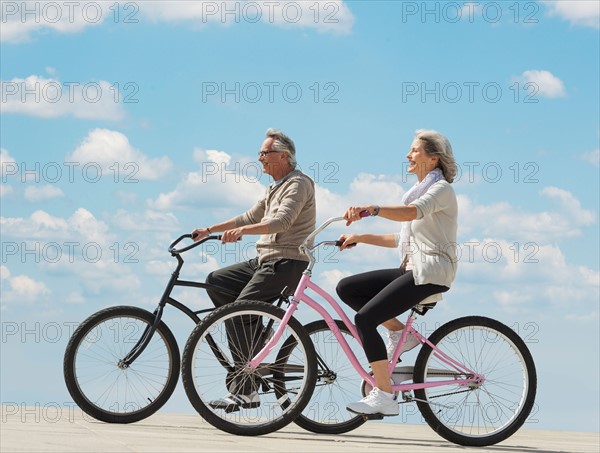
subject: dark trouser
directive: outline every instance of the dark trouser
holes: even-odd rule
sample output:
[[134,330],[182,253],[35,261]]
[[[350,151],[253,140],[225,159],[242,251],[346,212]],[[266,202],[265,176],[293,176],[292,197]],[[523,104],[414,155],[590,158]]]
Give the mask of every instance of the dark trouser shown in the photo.
[[382,338],[377,331],[377,327],[384,322],[401,314],[431,295],[448,291],[449,287],[432,284],[415,285],[412,271],[406,271],[400,268],[378,270],[360,274],[342,279],[338,284],[336,290],[340,299],[356,311],[355,323],[369,363],[381,360],[387,360],[386,348]]
[[[308,262],[299,260],[283,259],[264,262],[259,264],[257,258],[223,268],[210,273],[206,279],[206,283],[233,290],[238,296],[233,296],[212,290],[206,290],[216,308],[236,301],[251,300],[270,302],[275,301],[286,286],[293,293],[300,280],[302,273],[307,268]],[[263,342],[252,341],[261,336],[263,324],[259,316],[245,316],[244,319],[237,317],[226,323],[228,341],[233,360],[238,370],[245,365],[256,353],[263,346]],[[256,382],[247,375],[235,372],[227,378],[227,387],[232,393],[246,395],[258,389]]]

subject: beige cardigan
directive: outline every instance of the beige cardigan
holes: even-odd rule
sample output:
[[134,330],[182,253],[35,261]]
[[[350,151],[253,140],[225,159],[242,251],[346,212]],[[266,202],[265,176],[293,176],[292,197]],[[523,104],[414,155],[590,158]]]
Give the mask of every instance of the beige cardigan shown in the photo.
[[235,218],[236,227],[267,221],[269,228],[269,233],[261,236],[256,244],[260,263],[283,258],[308,261],[307,256],[299,252],[299,246],[316,227],[316,209],[314,183],[311,178],[298,170],[294,170],[283,178],[280,182],[271,184],[268,188],[263,198],[245,213]]

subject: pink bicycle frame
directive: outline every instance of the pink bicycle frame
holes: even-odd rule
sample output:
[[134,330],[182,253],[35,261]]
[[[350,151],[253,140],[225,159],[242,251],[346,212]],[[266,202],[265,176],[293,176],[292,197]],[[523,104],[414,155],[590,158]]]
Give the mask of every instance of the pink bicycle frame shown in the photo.
[[[328,293],[310,280],[310,273],[305,273],[302,277],[283,319],[280,325],[270,340],[258,354],[250,361],[249,366],[254,369],[260,364],[281,338],[289,320],[297,309],[299,302],[303,302],[319,313],[325,321],[336,338],[355,369],[368,384],[375,386],[375,378],[362,367],[346,340],[337,327],[336,322],[323,306],[304,293],[306,289],[310,289],[326,300],[331,305],[358,343],[362,345],[355,326],[338,304]],[[454,369],[459,373],[473,376],[465,379],[453,379],[422,383],[396,384],[392,386],[393,390],[399,392],[450,385],[466,385],[477,382],[481,382],[482,376],[478,375],[466,367],[447,356],[412,327],[414,317],[409,315],[402,337],[394,354],[394,358],[389,365],[389,372],[391,376],[397,362],[402,346],[406,340],[406,337],[410,331],[421,344],[426,343],[434,349],[434,356]]]

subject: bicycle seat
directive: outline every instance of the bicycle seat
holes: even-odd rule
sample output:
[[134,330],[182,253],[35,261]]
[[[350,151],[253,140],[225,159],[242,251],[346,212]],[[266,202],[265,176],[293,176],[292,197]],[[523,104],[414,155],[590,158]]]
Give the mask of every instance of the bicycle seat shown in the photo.
[[423,304],[419,304],[415,305],[412,309],[420,315],[422,316],[426,314],[429,310],[434,308],[438,302],[434,302],[434,303]]

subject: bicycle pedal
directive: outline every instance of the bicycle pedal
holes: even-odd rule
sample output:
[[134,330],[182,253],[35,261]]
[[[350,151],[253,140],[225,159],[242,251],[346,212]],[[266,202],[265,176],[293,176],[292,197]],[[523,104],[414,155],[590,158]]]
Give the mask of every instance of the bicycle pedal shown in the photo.
[[380,414],[364,414],[363,416],[365,420],[369,421],[370,420],[382,420],[384,419],[384,415]]

